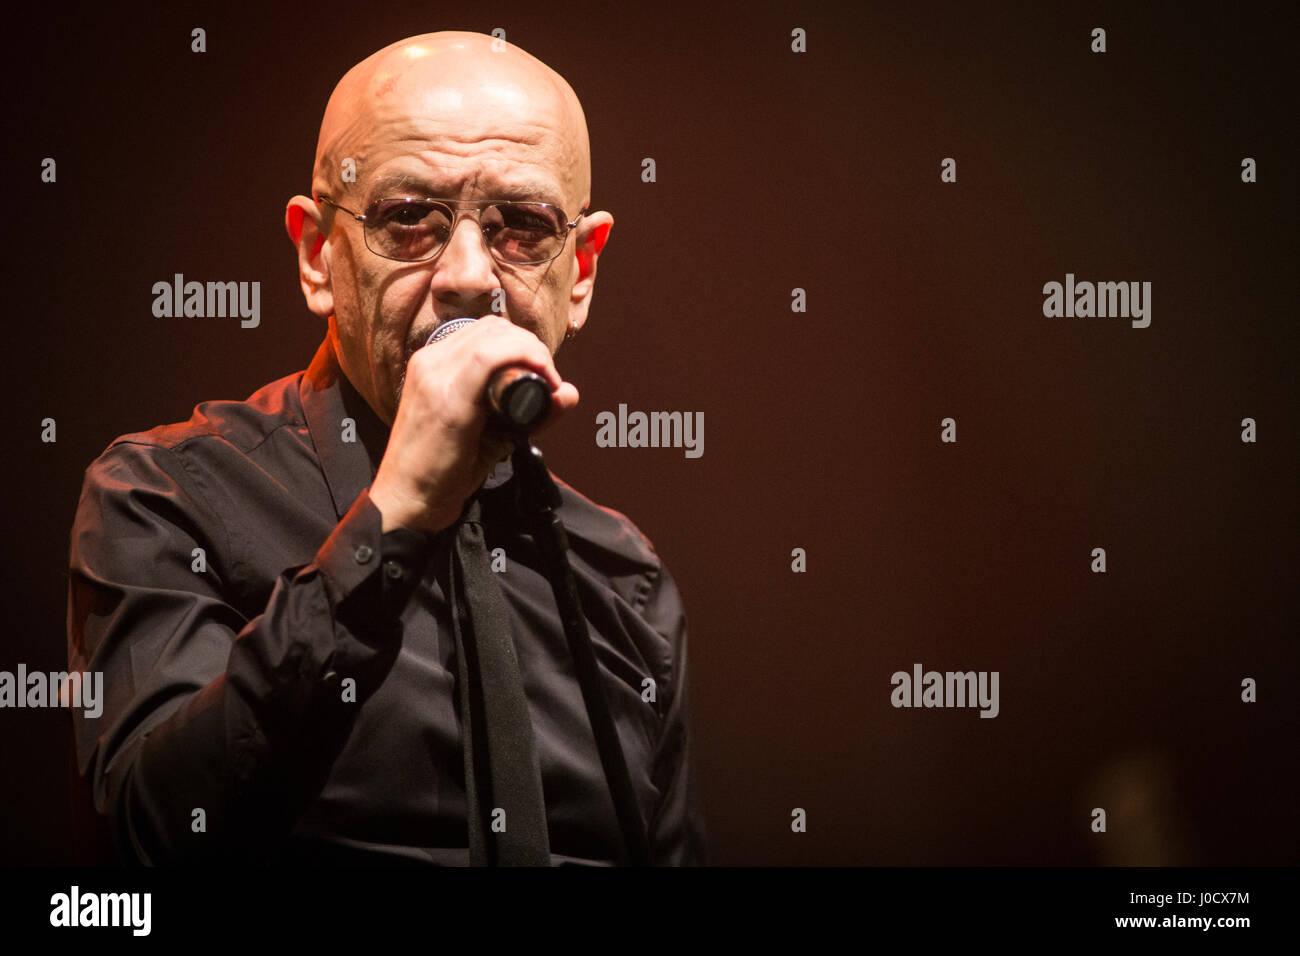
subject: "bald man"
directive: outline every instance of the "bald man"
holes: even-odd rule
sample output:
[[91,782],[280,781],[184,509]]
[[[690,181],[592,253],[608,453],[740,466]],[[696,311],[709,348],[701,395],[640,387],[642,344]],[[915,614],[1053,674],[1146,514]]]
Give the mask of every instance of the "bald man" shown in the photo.
[[[353,67],[336,86],[321,122],[310,195],[291,198],[284,215],[307,308],[326,323],[326,337],[306,371],[272,382],[243,402],[204,402],[189,421],[119,438],[88,469],[72,536],[68,626],[71,669],[103,672],[106,702],[98,719],[74,710],[78,764],[125,860],[150,864],[208,859],[350,862],[618,864],[630,861],[537,543],[516,515],[511,437],[483,398],[498,371],[524,368],[543,378],[551,395],[547,429],[578,404],[578,390],[559,375],[553,357],[587,322],[598,262],[614,221],[609,212],[591,211],[587,124],[577,97],[562,77],[518,48],[475,33],[436,33],[394,43]],[[576,583],[651,863],[704,863],[704,829],[691,766],[685,616],[674,582],[651,545],[625,516],[596,505],[557,479]],[[490,750],[519,750],[519,764],[485,764],[480,707],[497,707],[512,679],[520,713]],[[526,811],[499,807],[536,783],[540,817],[530,856],[513,857],[501,847],[526,827]],[[508,677],[470,677],[488,669],[481,632],[500,635]],[[433,345],[429,335],[454,318],[477,319]]]

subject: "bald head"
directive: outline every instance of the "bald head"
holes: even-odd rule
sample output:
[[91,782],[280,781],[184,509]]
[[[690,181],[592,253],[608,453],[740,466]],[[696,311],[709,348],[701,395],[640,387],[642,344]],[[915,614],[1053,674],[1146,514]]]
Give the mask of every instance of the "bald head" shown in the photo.
[[[345,159],[353,160],[358,184],[402,151],[421,155],[434,172],[444,168],[454,175],[456,143],[491,143],[504,125],[522,133],[562,195],[548,197],[571,215],[590,200],[590,151],[585,117],[575,92],[554,70],[519,48],[486,35],[467,32],[439,32],[408,38],[381,49],[350,69],[338,83],[327,104],[318,139],[313,176],[314,194],[346,195],[350,185],[341,178]],[[427,151],[426,144],[436,141],[453,145]],[[460,186],[472,192],[476,184],[467,181]]]

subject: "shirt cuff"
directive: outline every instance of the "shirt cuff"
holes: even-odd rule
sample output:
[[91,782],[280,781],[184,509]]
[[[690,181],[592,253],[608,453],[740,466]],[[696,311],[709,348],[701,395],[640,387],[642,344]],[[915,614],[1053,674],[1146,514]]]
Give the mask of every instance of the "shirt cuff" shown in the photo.
[[336,613],[350,628],[388,626],[397,621],[423,575],[433,536],[406,528],[397,528],[382,534],[382,514],[370,499],[368,491],[363,491],[317,553],[316,563],[324,575],[330,602]]
[[386,619],[395,620],[400,616],[411,596],[423,577],[426,564],[433,545],[433,536],[419,531],[399,527],[382,534],[380,552],[383,570],[382,608]]

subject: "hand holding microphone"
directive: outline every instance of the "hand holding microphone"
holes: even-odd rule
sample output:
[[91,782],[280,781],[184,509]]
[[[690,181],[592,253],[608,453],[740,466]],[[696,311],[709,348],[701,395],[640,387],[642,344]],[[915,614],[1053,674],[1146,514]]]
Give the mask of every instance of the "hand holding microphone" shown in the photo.
[[[489,380],[487,395],[488,402],[502,425],[515,433],[531,431],[544,420],[549,411],[551,390],[545,379],[523,366],[513,366],[497,370]],[[431,345],[477,321],[469,316],[448,321],[439,326],[427,339],[426,346]]]
[[428,532],[440,530],[456,522],[467,498],[479,488],[495,464],[511,452],[513,434],[521,428],[546,427],[578,403],[578,390],[560,377],[547,346],[535,334],[493,314],[477,320],[454,320],[442,324],[409,359],[399,406],[383,459],[369,495],[383,515],[383,531],[400,526]]

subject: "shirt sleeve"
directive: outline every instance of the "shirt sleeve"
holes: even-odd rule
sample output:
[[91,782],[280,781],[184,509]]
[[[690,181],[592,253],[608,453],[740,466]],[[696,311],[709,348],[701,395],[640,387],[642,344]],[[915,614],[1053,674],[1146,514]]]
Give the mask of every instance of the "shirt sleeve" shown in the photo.
[[73,712],[79,768],[89,776],[96,809],[107,816],[122,859],[145,864],[221,859],[268,860],[323,784],[361,706],[381,683],[400,647],[400,613],[420,578],[429,536],[401,529],[383,536],[380,513],[364,491],[306,566],[285,569],[277,578],[263,611],[248,620],[229,599],[236,563],[223,527],[174,449],[128,442],[114,445],[87,470],[71,538],[68,617],[70,667],[104,676],[101,713]]
[[707,840],[703,813],[695,778],[692,756],[687,627],[685,613],[680,594],[667,568],[661,564],[655,586],[643,613],[647,622],[671,643],[673,672],[667,688],[670,697],[654,760],[653,779],[663,797],[649,825],[649,838],[653,864],[658,865],[706,865],[708,861]]

